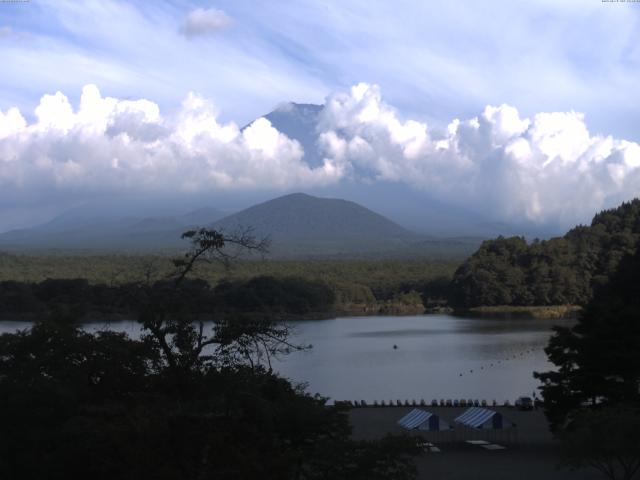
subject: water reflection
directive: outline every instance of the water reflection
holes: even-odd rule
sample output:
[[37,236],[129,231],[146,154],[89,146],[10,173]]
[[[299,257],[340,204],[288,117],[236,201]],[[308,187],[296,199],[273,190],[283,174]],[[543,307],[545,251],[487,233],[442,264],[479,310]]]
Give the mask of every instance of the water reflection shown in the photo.
[[[335,399],[395,400],[445,398],[474,398],[502,401],[526,394],[531,395],[538,386],[532,375],[532,371],[544,371],[551,368],[543,351],[554,324],[566,324],[573,321],[548,320],[467,318],[444,315],[397,316],[335,318],[330,320],[293,322],[293,342],[314,345],[311,351],[293,353],[274,362],[275,369],[295,382],[307,382],[310,390]],[[91,332],[107,329],[125,332],[135,339],[140,337],[140,325],[133,321],[89,323],[84,327]],[[0,322],[0,332],[13,331],[30,327],[29,322]]]
[[456,317],[445,315],[425,315],[409,317],[370,317],[340,318],[318,322],[297,322],[295,339],[301,343],[312,343],[314,347],[313,351],[293,354],[278,363],[277,368],[282,374],[294,380],[307,380],[310,389],[337,399],[387,400],[391,399],[474,398],[502,401],[525,394],[531,395],[538,386],[532,375],[533,371],[543,371],[551,368],[544,352],[553,325],[559,323],[567,324],[572,321],[518,319],[514,320]]

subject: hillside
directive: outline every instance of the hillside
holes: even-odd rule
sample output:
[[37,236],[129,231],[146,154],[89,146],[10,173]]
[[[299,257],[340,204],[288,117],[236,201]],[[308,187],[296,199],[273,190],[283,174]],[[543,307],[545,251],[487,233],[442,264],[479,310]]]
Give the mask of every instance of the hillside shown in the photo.
[[271,122],[273,126],[290,138],[295,139],[300,142],[304,149],[304,161],[313,167],[322,165],[322,156],[316,145],[318,138],[317,128],[321,113],[324,107],[322,105],[308,104],[286,103],[263,117],[267,119]]
[[320,198],[300,193],[296,193],[277,198],[254,206],[215,222],[213,227],[227,232],[231,232],[244,227],[252,227],[257,236],[268,236],[271,240],[271,254],[275,256],[293,257],[298,256],[347,255],[356,255],[374,252],[391,252],[406,248],[424,239],[421,236],[407,230],[384,217],[353,202],[337,199]]
[[[428,192],[409,188],[404,184],[392,182],[351,182],[341,184],[338,188],[317,190],[309,193],[329,197],[345,198],[365,206],[407,227],[413,231],[428,236],[447,237],[480,237],[484,239],[499,236],[523,235],[529,238],[548,238],[561,234],[564,230],[556,225],[534,224],[524,221],[507,221],[495,218],[480,209],[457,206],[430,196]],[[322,165],[326,152],[322,150],[319,135],[325,126],[324,105],[287,102],[263,116],[279,131],[300,143],[304,152],[303,161],[314,168]],[[457,238],[453,247],[465,256],[472,253],[480,242],[476,242],[472,249],[463,246]],[[361,167],[354,165],[356,176],[369,177],[366,169],[359,171]]]
[[452,300],[456,305],[468,307],[502,305],[550,305],[569,304],[582,305],[589,301],[595,289],[608,281],[625,255],[632,254],[640,238],[640,199],[635,199],[614,209],[604,211],[596,215],[589,226],[578,226],[569,231],[566,235],[545,241],[535,241],[529,244],[521,237],[499,238],[485,242],[456,272],[452,284]]
[[165,249],[174,249],[183,247],[184,243],[180,238],[181,233],[189,228],[210,223],[225,215],[215,208],[202,208],[182,215],[159,217],[125,217],[77,215],[71,212],[59,216],[47,223],[30,228],[10,231],[0,235],[0,248],[15,250],[49,250],[53,249],[70,250],[135,251],[149,251]]
[[173,253],[186,247],[186,243],[180,235],[187,229],[206,226],[231,233],[244,228],[252,228],[256,236],[271,238],[270,256],[276,258],[319,258],[350,259],[379,257],[383,258],[464,259],[480,245],[481,239],[472,237],[440,238],[417,234],[354,202],[338,199],[321,198],[299,193],[276,198],[225,217],[220,211],[212,208],[203,208],[182,215],[147,217],[120,217],[82,214],[72,211],[34,228],[10,231],[0,235],[0,249],[12,251],[47,251],[60,250],[70,253],[77,251],[112,253],[145,253],[162,252]]
[[267,201],[226,217],[214,223],[212,227],[230,233],[250,226],[258,237],[269,237],[271,241],[270,256],[277,258],[299,258],[368,259],[372,258],[435,259],[447,260],[466,258],[480,245],[482,239],[475,237],[445,238],[429,237],[408,230],[385,217],[354,202],[339,199],[321,198],[301,193],[295,193]]

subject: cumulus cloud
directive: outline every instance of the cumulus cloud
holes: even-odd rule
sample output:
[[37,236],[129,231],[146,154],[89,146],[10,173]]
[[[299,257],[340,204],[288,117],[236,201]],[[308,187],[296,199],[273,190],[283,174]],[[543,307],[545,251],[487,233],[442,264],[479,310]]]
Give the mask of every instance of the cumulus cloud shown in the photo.
[[85,85],[78,105],[74,107],[62,92],[43,96],[35,111],[34,121],[28,122],[16,107],[0,112],[0,201],[5,205],[43,204],[55,196],[65,195],[80,199],[96,194],[106,195],[195,192],[306,189],[346,183],[396,182],[423,191],[442,202],[475,210],[499,220],[552,224],[565,227],[590,219],[594,212],[640,195],[640,144],[590,133],[582,114],[575,112],[540,113],[524,119],[516,108],[508,105],[488,106],[476,117],[451,121],[445,130],[432,130],[424,122],[402,119],[398,112],[383,101],[378,86],[361,83],[347,91],[328,95],[317,126],[317,142],[304,148],[320,148],[322,163],[313,168],[303,161],[303,146],[276,129],[266,118],[260,118],[242,130],[234,123],[221,123],[211,101],[190,93],[176,113],[164,116],[157,104],[147,99],[125,100],[102,96],[95,85]]
[[213,8],[205,9],[199,8],[192,11],[188,14],[184,23],[181,29],[181,33],[188,37],[204,36],[214,34],[230,26],[232,22],[231,18],[223,11],[218,9]]
[[323,166],[313,169],[302,161],[303,151],[299,143],[278,132],[267,119],[259,119],[241,131],[235,123],[219,123],[212,103],[194,94],[189,94],[176,114],[169,117],[162,116],[158,105],[148,100],[122,100],[102,96],[96,86],[88,85],[83,88],[78,108],[74,108],[62,92],[43,96],[35,111],[35,121],[30,125],[15,107],[0,113],[0,201],[11,203],[24,196],[46,198],[56,192],[72,192],[80,197],[98,193],[117,194],[121,192],[205,192],[214,189],[272,189],[323,185],[337,181],[342,174],[328,159]]
[[487,212],[500,219],[555,224],[567,226],[591,217],[595,211],[640,195],[640,144],[588,133],[583,114],[572,112],[539,113],[530,118],[521,118],[517,109],[509,105],[487,106],[481,114],[471,119],[450,121],[445,133],[431,132],[426,124],[412,120],[402,121],[396,111],[383,101],[378,87],[362,83],[348,91],[328,96],[319,127],[320,133],[319,141],[328,160],[359,178],[403,182],[424,190],[443,201]]

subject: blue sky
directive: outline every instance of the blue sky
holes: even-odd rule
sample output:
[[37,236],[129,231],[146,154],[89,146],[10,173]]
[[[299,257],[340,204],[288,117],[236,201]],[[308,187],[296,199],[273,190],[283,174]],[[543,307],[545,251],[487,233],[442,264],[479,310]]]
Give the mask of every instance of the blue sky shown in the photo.
[[[223,118],[245,123],[270,110],[281,101],[322,102],[327,94],[362,81],[380,85],[388,102],[409,116],[446,123],[452,118],[473,116],[487,104],[509,103],[528,115],[541,111],[583,111],[592,130],[640,141],[639,124],[640,76],[640,5],[602,3],[597,0],[562,1],[456,1],[332,2],[239,0],[210,2],[31,1],[23,4],[0,4],[0,27],[9,27],[12,33],[1,38],[3,74],[0,78],[0,109],[16,105],[30,113],[42,94],[61,90],[76,99],[82,86],[94,82],[106,95],[152,99],[165,108],[175,108],[191,90],[215,100]],[[179,32],[189,12],[199,7],[221,9],[231,18],[231,24],[218,32],[189,39]]]
[[[174,188],[160,176],[162,170],[175,179],[179,168],[167,159],[177,157],[184,175],[179,192],[225,189],[277,193],[340,184],[344,182],[398,182],[461,207],[485,204],[499,221],[522,215],[531,221],[570,224],[638,193],[637,143],[640,137],[640,3],[606,3],[599,0],[529,1],[305,1],[301,0],[157,1],[32,1],[21,3],[0,3],[0,142],[0,186],[4,187],[1,229],[36,220],[100,193],[122,195],[144,178],[151,193],[161,195]],[[321,140],[327,160],[322,170],[308,170],[301,161],[300,146],[262,124],[247,136],[235,130],[287,101],[322,104],[328,99],[339,99]],[[585,208],[555,208],[552,204],[571,200],[559,194],[562,179],[571,169],[586,173],[575,186],[576,193],[596,200],[574,199]],[[514,200],[492,194],[487,174],[498,172],[501,178],[517,178],[521,197]],[[95,85],[100,93],[87,89],[85,114],[49,130],[70,109],[79,112],[82,92],[86,85]],[[484,143],[465,134],[465,122],[481,132],[483,115],[493,134]],[[135,137],[152,124],[172,140],[152,142]],[[86,161],[89,130],[96,145],[108,144],[109,153]],[[215,130],[207,144],[181,133],[196,122],[198,131]],[[35,113],[44,94],[64,93],[45,109],[42,119]],[[441,187],[443,181],[470,193],[460,200]],[[160,118],[148,104],[126,104],[143,99],[158,107]],[[562,112],[566,116],[536,117],[540,112]],[[375,121],[361,116],[372,109],[380,115]],[[441,149],[457,153],[443,162]],[[206,167],[209,184],[196,177]],[[493,113],[486,105],[512,107]],[[112,178],[111,189],[102,188],[105,178]],[[578,152],[569,151],[572,144],[584,145]],[[118,98],[120,107],[101,99]],[[519,207],[494,209],[506,202]],[[450,126],[460,118],[461,130]],[[438,142],[450,132],[447,145]],[[147,166],[144,177],[135,176]]]

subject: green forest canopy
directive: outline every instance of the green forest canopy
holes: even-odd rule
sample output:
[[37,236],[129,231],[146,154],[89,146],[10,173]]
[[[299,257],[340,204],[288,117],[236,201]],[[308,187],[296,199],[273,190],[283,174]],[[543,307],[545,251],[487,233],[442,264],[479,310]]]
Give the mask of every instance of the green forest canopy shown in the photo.
[[[400,301],[419,292],[424,302],[446,298],[448,286],[458,263],[448,262],[373,260],[349,261],[327,260],[303,261],[251,260],[238,262],[226,270],[218,265],[201,264],[189,278],[193,281],[200,280],[206,283],[189,283],[191,291],[197,291],[205,296],[200,298],[203,308],[215,300],[216,306],[222,308],[230,306],[240,293],[257,292],[256,287],[264,284],[267,277],[271,286],[279,288],[295,280],[300,285],[300,289],[284,288],[289,293],[287,301],[278,303],[276,310],[300,314],[300,308],[289,312],[290,300],[296,297],[296,302],[312,292],[318,292],[318,285],[323,285],[331,290],[330,295],[323,294],[324,299],[319,303],[308,297],[311,311],[343,310],[350,311],[357,306],[378,308],[387,301]],[[41,310],[52,302],[50,291],[62,288],[68,300],[56,295],[68,304],[86,304],[81,309],[124,313],[131,310],[139,286],[154,284],[167,278],[174,268],[170,256],[80,255],[19,255],[0,252],[0,313],[11,315],[17,313],[30,313]],[[233,284],[233,295],[227,288]],[[330,296],[332,305],[326,303]],[[268,305],[261,300],[260,305]]]
[[[245,282],[253,278],[265,276],[280,279],[296,278],[312,282],[322,282],[332,290],[336,306],[370,305],[395,299],[400,295],[418,291],[424,304],[439,303],[446,298],[456,307],[512,305],[522,306],[583,305],[591,299],[594,288],[605,283],[615,270],[623,256],[632,252],[640,237],[640,200],[636,199],[596,215],[589,226],[577,226],[562,237],[528,243],[523,237],[498,238],[484,242],[478,250],[460,266],[452,261],[398,260],[309,260],[305,261],[257,260],[239,262],[232,270],[225,271],[214,266],[202,266],[192,278],[203,279],[213,287],[222,282]],[[102,284],[113,287],[140,282],[152,283],[164,279],[173,266],[168,256],[132,255],[19,255],[0,252],[0,281],[15,281],[23,283],[35,283],[50,279],[85,279],[92,285]]]
[[523,237],[499,238],[484,242],[476,252],[458,268],[453,278],[451,297],[454,304],[467,307],[503,305],[559,305],[563,304],[584,305],[591,299],[594,288],[605,283],[612,275],[623,257],[633,252],[640,236],[640,199],[635,199],[614,209],[606,210],[596,215],[589,226],[577,226],[563,236],[544,241],[535,240],[528,244]]

